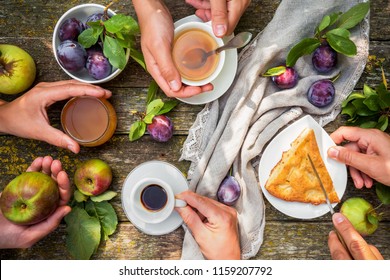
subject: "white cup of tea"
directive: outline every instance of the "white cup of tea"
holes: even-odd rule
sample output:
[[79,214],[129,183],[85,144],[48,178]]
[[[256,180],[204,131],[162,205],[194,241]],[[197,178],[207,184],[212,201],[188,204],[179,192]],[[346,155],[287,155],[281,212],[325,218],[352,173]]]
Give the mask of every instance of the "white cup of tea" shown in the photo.
[[160,223],[167,219],[172,213],[175,207],[184,207],[188,204],[184,200],[176,199],[173,191],[169,184],[157,178],[146,178],[139,181],[132,189],[130,195],[130,209],[135,216],[140,220],[144,222],[153,224]]
[[209,83],[216,79],[223,68],[225,61],[225,52],[223,52],[209,56],[204,64],[200,67],[189,67],[187,61],[193,58],[189,57],[190,55],[196,53],[192,50],[198,48],[207,53],[225,44],[222,39],[215,36],[212,29],[211,22],[187,22],[175,28],[174,33],[174,40],[172,52],[172,57],[175,65],[181,76],[182,82],[187,85],[196,86],[201,86]]

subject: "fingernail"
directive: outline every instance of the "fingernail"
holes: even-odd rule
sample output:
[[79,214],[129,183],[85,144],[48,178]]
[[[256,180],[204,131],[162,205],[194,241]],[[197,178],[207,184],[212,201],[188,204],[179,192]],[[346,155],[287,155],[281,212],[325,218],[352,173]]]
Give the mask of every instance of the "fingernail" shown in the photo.
[[215,35],[217,36],[221,36],[225,35],[226,31],[226,26],[224,25],[216,25],[215,28]]
[[328,155],[332,158],[337,158],[339,154],[339,150],[337,148],[333,147],[331,147],[328,151]]
[[73,145],[68,145],[67,148],[74,153],[76,153],[75,148]]
[[339,224],[343,223],[345,219],[343,215],[339,213],[336,213],[333,215],[333,219],[335,223]]
[[172,91],[178,91],[180,89],[180,85],[179,84],[176,80],[173,80],[169,82],[170,87]]

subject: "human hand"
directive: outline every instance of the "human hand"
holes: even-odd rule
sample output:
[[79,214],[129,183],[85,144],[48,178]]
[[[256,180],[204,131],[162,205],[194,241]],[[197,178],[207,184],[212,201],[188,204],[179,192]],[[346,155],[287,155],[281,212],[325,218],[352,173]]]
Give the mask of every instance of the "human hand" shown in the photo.
[[343,238],[351,254],[349,254],[340,241],[334,231],[331,231],[328,238],[328,246],[330,250],[331,255],[333,260],[349,260],[353,259],[360,260],[383,260],[383,257],[375,246],[367,244],[367,243],[360,234],[356,231],[351,223],[340,213],[336,213],[332,216],[332,220],[335,226],[339,233]]
[[0,211],[0,248],[26,248],[30,247],[57,228],[63,217],[67,215],[72,209],[67,204],[72,194],[70,188],[70,182],[66,172],[62,170],[61,162],[57,160],[53,160],[49,155],[43,158],[41,157],[35,159],[27,170],[29,172],[34,171],[38,172],[40,171],[52,177],[58,184],[60,196],[60,201],[58,207],[53,214],[43,221],[33,225],[27,226],[16,225],[7,220]]
[[190,191],[186,191],[176,196],[179,199],[185,200],[189,204],[185,207],[176,209],[183,219],[184,223],[187,224],[199,246],[202,253],[206,259],[240,259],[240,244],[238,232],[238,226],[237,213],[235,209],[218,202],[212,199],[202,196]]
[[375,129],[365,129],[357,127],[341,127],[330,135],[333,140],[336,144],[340,144],[345,141],[349,142],[343,146],[332,147],[328,151],[328,156],[346,164],[349,166],[351,176],[357,189],[365,186],[369,188],[373,186],[373,179],[386,185],[390,185],[390,136],[382,131]]
[[199,94],[206,91],[210,91],[214,88],[210,83],[201,87],[195,86],[189,86],[182,84],[180,75],[174,64],[172,57],[172,47],[174,31],[174,26],[172,18],[167,8],[162,1],[153,1],[133,0],[133,2],[139,22],[141,31],[141,45],[147,69],[153,78],[168,97],[180,97],[184,98]]
[[214,34],[218,37],[222,37],[226,35],[230,35],[234,30],[238,23],[242,15],[250,4],[251,0],[186,0],[186,4],[187,3],[191,5],[196,9],[197,9],[195,14],[199,17],[204,21],[212,21],[213,28]]
[[75,153],[79,152],[80,148],[79,144],[61,131],[51,126],[47,114],[47,108],[56,102],[62,100],[77,96],[93,96],[101,98],[110,98],[111,92],[100,87],[83,83],[73,80],[68,81],[62,81],[47,83],[40,83],[20,97],[11,102],[0,105],[0,131],[6,133],[25,138],[45,141],[50,144],[68,149]]

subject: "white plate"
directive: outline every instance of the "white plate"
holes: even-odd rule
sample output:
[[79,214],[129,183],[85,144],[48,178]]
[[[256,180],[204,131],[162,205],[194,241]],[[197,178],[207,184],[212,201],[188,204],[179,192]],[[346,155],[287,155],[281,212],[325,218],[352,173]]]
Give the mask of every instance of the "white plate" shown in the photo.
[[[225,50],[226,55],[224,68],[223,68],[217,78],[210,83],[213,84],[214,88],[212,91],[205,92],[188,98],[176,98],[181,101],[189,104],[196,105],[205,104],[213,101],[217,99],[221,96],[228,90],[232,83],[235,77],[237,70],[237,63],[238,65],[237,56],[237,50],[235,49]],[[175,22],[174,25],[175,27],[179,26],[184,23],[194,21],[202,22],[202,20],[195,15],[191,15]],[[233,35],[223,37],[225,43],[233,37]]]
[[171,186],[175,195],[188,189],[188,183],[181,171],[174,166],[166,162],[160,161],[148,161],[134,168],[128,175],[123,185],[122,192],[122,206],[127,217],[133,225],[143,232],[150,235],[161,235],[169,233],[177,229],[183,222],[181,216],[174,210],[170,216],[161,223],[153,224],[146,223],[138,219],[131,211],[130,205],[131,201],[130,200],[131,188],[140,180],[144,178],[157,178],[164,181]]
[[[259,178],[262,191],[264,195],[271,204],[282,213],[295,218],[304,219],[310,219],[319,217],[329,212],[327,204],[314,205],[309,203],[291,202],[285,201],[275,197],[268,192],[265,188],[265,184],[267,181],[271,171],[281,158],[283,152],[291,148],[290,144],[294,141],[305,128],[313,128],[321,155],[332,180],[340,201],[345,191],[347,182],[347,170],[345,164],[340,163],[332,159],[327,157],[327,150],[332,146],[336,145],[326,132],[311,116],[307,115],[289,126],[279,133],[268,145],[262,155],[259,166]],[[338,203],[333,203],[333,208]]]

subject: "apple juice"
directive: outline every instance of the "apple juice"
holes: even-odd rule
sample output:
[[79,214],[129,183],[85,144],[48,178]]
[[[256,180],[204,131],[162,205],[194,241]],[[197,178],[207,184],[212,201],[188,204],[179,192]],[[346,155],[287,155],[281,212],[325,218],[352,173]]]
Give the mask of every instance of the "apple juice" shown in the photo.
[[115,111],[112,105],[105,99],[86,96],[78,97],[73,98],[66,103],[62,111],[61,118],[62,127],[66,133],[81,145],[91,147],[103,144],[111,138],[115,131],[117,123],[117,119]]
[[191,29],[182,32],[175,36],[172,54],[174,63],[183,78],[194,81],[199,81],[208,78],[214,72],[217,67],[219,60],[219,54],[209,56],[203,66],[194,69],[187,66],[182,62],[187,59],[192,60],[193,58],[188,56],[191,50],[199,48],[205,51],[206,53],[215,49],[219,46],[218,45],[215,39],[211,37],[211,35],[204,31],[199,29]]

